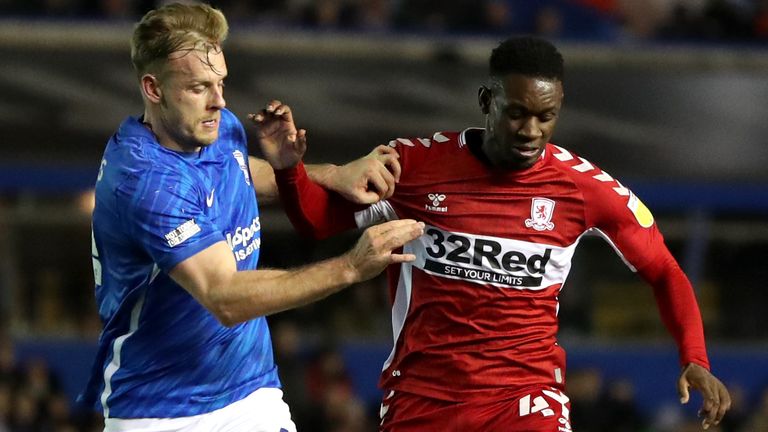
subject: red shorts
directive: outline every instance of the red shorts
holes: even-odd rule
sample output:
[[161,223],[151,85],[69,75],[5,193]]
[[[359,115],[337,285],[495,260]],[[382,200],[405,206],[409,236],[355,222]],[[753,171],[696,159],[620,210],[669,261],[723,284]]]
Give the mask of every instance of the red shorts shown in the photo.
[[569,418],[570,406],[569,398],[559,390],[546,386],[534,386],[521,391],[492,399],[485,398],[459,402],[445,401],[398,391],[392,391],[384,398],[381,408],[381,419],[380,432],[430,432],[472,432],[476,431],[489,432],[572,432]]

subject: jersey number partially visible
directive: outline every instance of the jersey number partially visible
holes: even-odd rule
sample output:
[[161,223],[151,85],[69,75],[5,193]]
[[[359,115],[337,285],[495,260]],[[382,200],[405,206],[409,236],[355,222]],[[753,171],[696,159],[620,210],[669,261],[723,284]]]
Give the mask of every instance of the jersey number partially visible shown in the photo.
[[92,229],[92,260],[95,284],[98,286],[102,285],[102,268],[101,264],[99,260],[99,253],[95,241],[95,237]]

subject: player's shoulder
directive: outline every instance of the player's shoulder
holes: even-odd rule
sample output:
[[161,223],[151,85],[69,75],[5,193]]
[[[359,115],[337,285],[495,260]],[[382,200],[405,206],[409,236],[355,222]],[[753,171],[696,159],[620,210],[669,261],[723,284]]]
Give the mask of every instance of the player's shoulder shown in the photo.
[[454,149],[458,149],[464,145],[462,140],[463,132],[451,131],[439,131],[427,136],[417,137],[401,137],[390,140],[388,144],[389,146],[397,149],[399,153],[406,153],[410,154],[417,153],[428,153],[433,152],[433,149],[438,149],[434,152],[444,153],[447,150]]
[[408,137],[396,138],[389,141],[389,146],[408,151],[428,150],[434,147],[440,147],[444,148],[460,144],[460,140],[462,132],[448,132],[442,131],[440,132],[436,132],[429,136],[417,137]]
[[109,184],[111,189],[127,191],[131,194],[144,188],[148,185],[175,184],[181,184],[193,181],[193,174],[187,169],[187,165],[179,162],[179,156],[161,146],[154,138],[133,135],[125,137],[118,142],[110,143],[102,163],[101,171],[104,180]]
[[558,169],[582,190],[587,190],[599,193],[602,192],[609,192],[623,196],[628,196],[630,192],[620,181],[591,161],[573,151],[555,144],[549,143],[546,151],[550,153],[548,160],[550,165]]

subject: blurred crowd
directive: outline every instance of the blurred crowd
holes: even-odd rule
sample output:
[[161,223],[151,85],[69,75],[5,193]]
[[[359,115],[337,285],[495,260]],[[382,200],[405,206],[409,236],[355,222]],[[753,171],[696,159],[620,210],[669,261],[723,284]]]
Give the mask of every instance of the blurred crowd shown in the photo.
[[[378,422],[378,400],[356,393],[353,379],[341,351],[331,343],[317,343],[316,335],[307,335],[294,317],[277,320],[273,327],[276,355],[285,389],[285,398],[291,408],[298,430],[308,432],[366,432],[376,430]],[[45,359],[33,357],[21,360],[15,354],[13,340],[4,334],[0,336],[0,432],[93,432],[103,430],[102,417],[77,406],[63,390],[54,368]],[[571,417],[574,430],[581,432],[686,432],[701,431],[699,421],[675,401],[656,410],[652,414],[644,413],[635,398],[634,384],[626,379],[607,378],[597,369],[588,368],[569,371],[567,390],[571,400]],[[734,406],[720,426],[709,430],[716,432],[754,432],[768,430],[768,386],[750,401],[738,385],[731,385]],[[315,340],[308,344],[307,338]]]
[[[533,33],[552,38],[619,41],[624,40],[675,40],[703,42],[747,42],[768,39],[768,0],[562,0],[455,0],[448,2],[433,0],[223,0],[209,2],[222,9],[234,24],[343,31],[494,34]],[[0,14],[7,16],[54,18],[133,20],[167,0],[0,0]]]
[[97,414],[73,407],[72,395],[67,394],[62,387],[59,376],[53,371],[46,359],[40,358],[31,358],[21,362],[16,355],[13,341],[0,327],[0,432],[87,432],[103,430],[103,424]]

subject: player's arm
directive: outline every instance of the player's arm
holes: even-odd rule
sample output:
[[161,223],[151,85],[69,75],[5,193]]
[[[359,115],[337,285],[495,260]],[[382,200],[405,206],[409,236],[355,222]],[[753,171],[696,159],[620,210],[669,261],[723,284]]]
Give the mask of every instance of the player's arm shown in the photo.
[[700,391],[704,398],[701,414],[704,418],[702,423],[705,429],[720,422],[731,403],[729,394],[725,386],[710,371],[700,310],[691,283],[667,248],[650,212],[640,200],[626,188],[620,187],[626,194],[617,193],[615,188],[606,188],[602,186],[587,192],[584,196],[591,196],[591,201],[601,204],[588,206],[588,216],[610,239],[624,258],[652,288],[662,320],[678,346],[680,363],[683,369],[677,385],[682,403],[687,403],[689,396],[688,389],[692,387]]
[[172,279],[185,289],[224,325],[231,326],[257,317],[271,314],[304,305],[323,298],[338,291],[351,284],[372,278],[390,264],[411,261],[416,257],[410,254],[392,254],[393,250],[423,234],[423,224],[412,220],[399,220],[372,227],[365,231],[355,246],[345,254],[325,261],[289,270],[267,270],[237,271],[235,259],[229,246],[223,240],[214,244],[174,266],[169,273]]
[[703,394],[703,403],[699,413],[703,418],[702,424],[705,430],[710,426],[719,424],[726,412],[730,409],[731,403],[729,392],[722,382],[710,372],[710,368],[706,353],[702,319],[693,289],[688,279],[662,241],[656,248],[656,259],[642,268],[638,268],[638,272],[652,287],[663,322],[676,339],[679,349],[680,361],[683,368],[677,382],[677,387],[681,403],[686,404],[689,400],[689,389],[694,388]]
[[[306,152],[306,131],[295,127],[291,108],[274,99],[264,109],[248,117],[259,127],[258,134],[260,144],[266,160],[250,157],[249,163],[255,189],[261,200],[273,200],[278,197],[279,191],[276,182],[273,168],[282,169],[296,166]],[[316,164],[306,165],[306,172],[312,181],[354,203],[361,204],[371,204],[391,196],[396,182],[399,178],[400,169],[397,152],[387,146],[380,146],[370,154],[341,166],[330,164]]]

